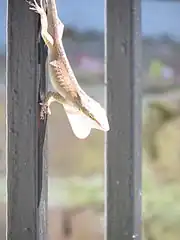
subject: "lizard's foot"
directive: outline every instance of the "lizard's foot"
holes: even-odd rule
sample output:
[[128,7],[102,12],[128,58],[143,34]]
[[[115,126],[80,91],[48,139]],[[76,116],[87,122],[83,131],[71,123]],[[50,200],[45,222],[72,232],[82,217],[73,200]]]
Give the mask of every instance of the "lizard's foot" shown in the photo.
[[48,103],[40,103],[41,107],[40,115],[40,119],[44,120],[46,114],[47,115],[51,115],[51,111],[49,106]]
[[38,4],[36,0],[33,0],[33,2],[26,0],[30,6],[30,8],[29,9],[34,11],[41,15],[45,13],[42,2],[42,0],[40,0],[40,7]]
[[51,103],[55,101],[60,103],[63,104],[65,103],[65,101],[64,97],[59,94],[60,93],[49,91],[46,96],[43,103],[40,103],[41,107],[40,118],[43,119],[44,119],[44,116],[47,115],[51,115],[51,112],[50,107]]
[[30,6],[30,10],[31,10],[39,14],[41,19],[41,35],[45,43],[48,47],[48,48],[52,48],[53,46],[54,41],[52,37],[48,32],[48,21],[46,13],[44,9],[42,0],[40,0],[40,4],[39,6],[36,0],[26,0]]

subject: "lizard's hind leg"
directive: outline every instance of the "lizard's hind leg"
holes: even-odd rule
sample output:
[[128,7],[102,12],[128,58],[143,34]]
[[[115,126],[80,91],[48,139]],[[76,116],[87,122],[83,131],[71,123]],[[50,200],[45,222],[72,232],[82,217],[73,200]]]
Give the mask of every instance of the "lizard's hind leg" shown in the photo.
[[62,104],[65,103],[65,98],[61,96],[58,92],[49,91],[46,96],[44,102],[40,104],[42,105],[40,115],[41,119],[44,119],[44,115],[46,114],[51,115],[51,112],[50,107],[51,103],[56,101],[57,102]]
[[29,9],[34,11],[40,15],[41,19],[41,35],[45,43],[48,47],[48,48],[52,48],[53,46],[54,41],[52,37],[48,32],[48,21],[46,13],[43,7],[42,0],[40,2],[40,7],[38,4],[36,0],[32,0],[32,2],[30,1],[26,1],[29,3],[30,7]]

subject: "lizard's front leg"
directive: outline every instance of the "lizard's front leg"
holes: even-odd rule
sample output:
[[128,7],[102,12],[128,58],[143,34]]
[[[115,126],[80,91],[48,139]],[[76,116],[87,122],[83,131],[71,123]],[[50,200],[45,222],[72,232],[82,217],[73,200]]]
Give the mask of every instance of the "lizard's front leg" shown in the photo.
[[41,103],[42,107],[41,106],[40,118],[43,119],[44,119],[44,115],[46,114],[51,115],[50,105],[51,103],[56,101],[57,102],[62,104],[65,103],[65,98],[61,96],[58,92],[49,91],[46,96],[43,103]]

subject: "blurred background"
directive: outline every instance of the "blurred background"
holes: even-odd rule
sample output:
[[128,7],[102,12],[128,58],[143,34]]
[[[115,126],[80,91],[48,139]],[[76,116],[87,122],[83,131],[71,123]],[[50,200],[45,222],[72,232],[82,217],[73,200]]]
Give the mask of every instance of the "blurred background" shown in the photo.
[[[143,121],[143,140],[142,144],[143,168],[143,240],[178,240],[180,235],[180,126],[180,24],[180,1],[166,0],[142,1],[142,40],[143,59],[142,63],[143,107],[142,115]],[[49,175],[49,239],[56,240],[60,239],[81,240],[103,240],[103,205],[104,197],[103,186],[104,164],[103,157],[104,152],[103,139],[104,135],[99,131],[93,131],[91,135],[87,140],[81,141],[75,138],[68,123],[66,116],[60,105],[53,103],[52,108],[53,114],[49,117],[48,126],[48,153]],[[79,82],[88,93],[103,104],[104,92],[104,0],[57,0],[58,9],[65,26],[63,41],[68,56]],[[1,0],[0,7],[0,82],[0,186],[0,239],[5,239],[5,138],[5,34],[6,0]]]

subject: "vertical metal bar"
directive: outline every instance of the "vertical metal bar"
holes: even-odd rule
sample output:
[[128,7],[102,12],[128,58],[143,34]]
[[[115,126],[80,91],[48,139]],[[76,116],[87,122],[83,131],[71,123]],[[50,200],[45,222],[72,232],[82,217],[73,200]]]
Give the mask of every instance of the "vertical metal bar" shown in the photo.
[[[48,208],[47,204],[48,200],[48,174],[47,153],[47,135],[46,133],[47,115],[44,120],[40,120],[40,112],[41,108],[39,104],[38,113],[39,121],[38,142],[38,158],[37,175],[38,183],[37,181],[38,187],[38,200],[37,204],[39,216],[40,217],[39,222],[40,223],[39,228],[40,237],[38,238],[41,240],[45,240],[47,237],[47,214]],[[39,47],[39,55],[40,73],[40,77],[38,93],[38,102],[40,103],[44,99],[47,87],[46,74],[46,67],[47,49],[43,40],[41,36],[40,38]]]
[[106,144],[107,172],[107,202],[106,206],[107,214],[107,230],[106,234],[108,240],[120,240],[141,239],[141,97],[140,74],[141,55],[140,34],[140,0],[107,0],[107,45],[106,53],[107,55],[107,108],[110,122],[110,130],[107,134]]
[[[46,123],[39,122],[39,109],[38,96],[40,76],[43,77],[43,67],[44,61],[41,61],[41,67],[38,66],[38,16],[30,11],[27,2],[23,0],[8,0],[8,5],[7,58],[7,66],[6,107],[7,125],[6,129],[7,139],[7,202],[7,229],[6,238],[9,240],[20,240],[18,239],[32,240],[45,239],[46,235],[46,209],[47,205],[46,190],[46,186],[47,176],[42,168],[43,154],[44,133],[45,129],[41,125]],[[42,192],[40,204],[39,203],[41,190],[41,186],[44,188]],[[44,92],[46,87],[41,84],[41,90]],[[40,183],[41,179],[43,179],[43,184]],[[40,176],[40,171],[43,175]]]

